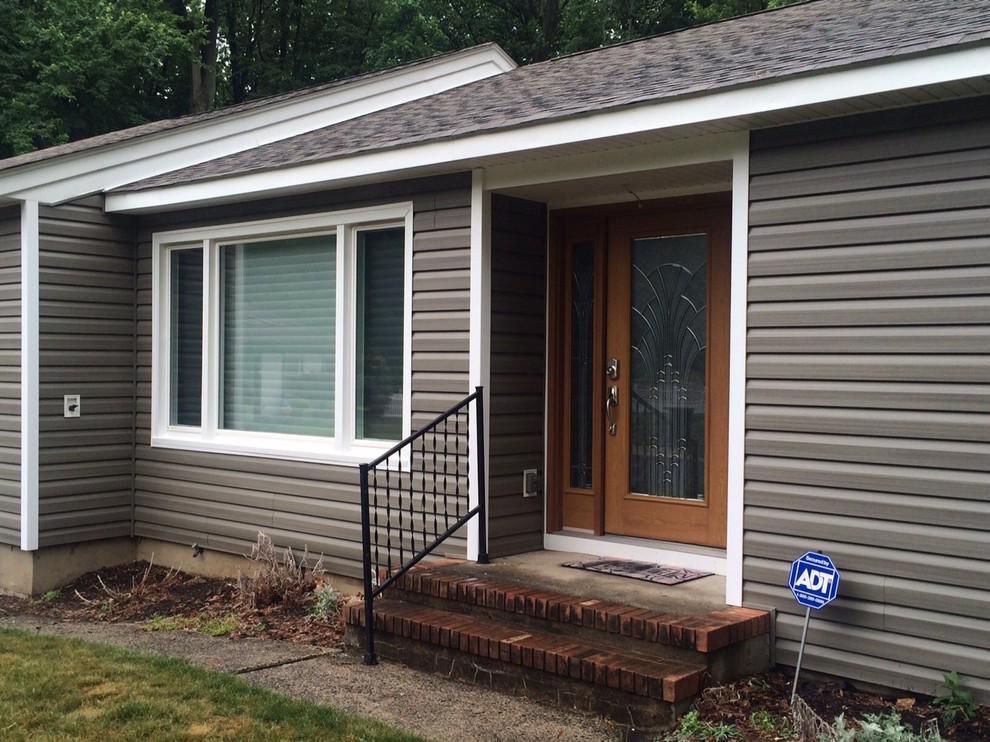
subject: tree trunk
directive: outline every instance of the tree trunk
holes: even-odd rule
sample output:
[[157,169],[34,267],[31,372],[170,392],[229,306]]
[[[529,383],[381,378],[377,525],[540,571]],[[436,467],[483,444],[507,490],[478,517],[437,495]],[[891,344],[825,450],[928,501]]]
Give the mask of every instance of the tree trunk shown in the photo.
[[212,110],[214,106],[217,82],[218,36],[219,22],[219,0],[206,0],[204,9],[205,13],[206,32],[205,37],[191,66],[192,83],[191,88],[191,113],[200,113]]

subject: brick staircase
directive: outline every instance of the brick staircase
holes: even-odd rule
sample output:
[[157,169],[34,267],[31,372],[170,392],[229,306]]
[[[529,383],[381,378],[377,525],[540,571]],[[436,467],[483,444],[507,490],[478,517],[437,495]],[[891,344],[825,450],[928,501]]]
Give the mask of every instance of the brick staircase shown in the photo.
[[[653,609],[583,597],[465,573],[461,564],[441,560],[416,566],[375,603],[376,651],[384,658],[555,705],[580,709],[637,729],[668,728],[707,684],[715,684],[765,669],[769,663],[770,614],[755,609],[725,607],[694,616],[670,615]],[[348,641],[352,647],[364,643],[364,603],[354,602],[347,607]]]

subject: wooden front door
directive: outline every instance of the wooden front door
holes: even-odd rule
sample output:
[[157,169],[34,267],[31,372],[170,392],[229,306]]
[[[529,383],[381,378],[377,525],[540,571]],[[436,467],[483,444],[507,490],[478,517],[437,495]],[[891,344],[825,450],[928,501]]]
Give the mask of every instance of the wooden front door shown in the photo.
[[[654,202],[634,211],[604,210],[596,215],[559,213],[554,216],[555,269],[570,278],[558,284],[555,336],[561,339],[551,367],[559,389],[555,402],[561,413],[552,418],[560,434],[552,444],[557,464],[549,482],[559,499],[559,525],[619,535],[714,546],[725,546],[729,282],[730,260],[729,209],[719,199]],[[550,507],[551,522],[558,513]]]

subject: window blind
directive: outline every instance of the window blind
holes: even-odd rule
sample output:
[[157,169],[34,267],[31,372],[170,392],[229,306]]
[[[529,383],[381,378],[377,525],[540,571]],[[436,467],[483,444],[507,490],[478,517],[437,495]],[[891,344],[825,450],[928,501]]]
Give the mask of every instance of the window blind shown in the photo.
[[362,230],[357,233],[356,360],[356,407],[355,434],[358,439],[383,440],[398,440],[402,438],[402,418],[404,342],[404,230],[400,228]]
[[170,287],[170,399],[169,425],[200,427],[202,417],[203,258],[203,248],[175,249],[169,255]]
[[220,318],[221,336],[220,427],[224,429],[333,437],[334,431],[336,264],[336,243],[334,234],[220,246],[222,280]]

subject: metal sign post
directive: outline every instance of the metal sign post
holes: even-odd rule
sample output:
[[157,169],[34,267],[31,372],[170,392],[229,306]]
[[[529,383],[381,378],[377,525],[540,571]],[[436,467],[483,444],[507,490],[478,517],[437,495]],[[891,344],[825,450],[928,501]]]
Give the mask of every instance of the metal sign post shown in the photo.
[[819,609],[835,599],[838,591],[839,573],[829,557],[819,552],[807,552],[792,563],[788,583],[790,590],[799,604],[806,607],[806,612],[791,697],[792,705],[795,697],[806,641],[807,632],[812,608]]

